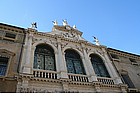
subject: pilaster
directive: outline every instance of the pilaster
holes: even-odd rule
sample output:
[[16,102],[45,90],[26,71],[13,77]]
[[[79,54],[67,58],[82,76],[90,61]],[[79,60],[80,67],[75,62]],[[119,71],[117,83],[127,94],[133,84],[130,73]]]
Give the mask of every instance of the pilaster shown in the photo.
[[93,81],[98,81],[97,78],[97,77],[95,73],[92,65],[87,53],[86,53],[85,49],[85,45],[83,44],[81,44],[83,48],[83,52],[85,60],[85,65],[87,70],[88,70],[89,75],[90,79],[89,77],[91,83]]
[[67,69],[65,59],[65,54],[62,52],[61,41],[60,39],[57,39],[58,43],[58,53],[57,60],[58,58],[57,65],[59,68],[58,68],[60,75],[60,77],[58,78],[66,79],[64,78],[68,79]]
[[25,51],[23,52],[27,53],[25,55],[25,59],[24,57],[25,61],[23,65],[23,69],[22,72],[28,74],[32,74],[32,61],[34,61],[30,58],[32,58],[32,47],[33,35],[36,30],[31,29],[33,30],[28,29],[29,33],[26,34],[26,38],[24,47]]
[[105,49],[106,48],[102,48],[103,53],[104,53],[105,60],[104,64],[105,63],[107,68],[108,68],[109,73],[110,73],[112,78],[114,78],[115,85],[116,84],[122,84],[123,83],[121,79],[117,73],[116,69],[114,68],[112,62],[111,62]]

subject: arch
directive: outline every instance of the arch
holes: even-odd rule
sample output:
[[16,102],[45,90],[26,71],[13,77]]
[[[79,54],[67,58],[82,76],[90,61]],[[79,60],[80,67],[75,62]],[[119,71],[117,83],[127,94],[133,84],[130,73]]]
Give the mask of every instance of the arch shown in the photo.
[[67,49],[66,51],[65,49],[65,57],[67,69],[68,73],[79,74],[84,74],[85,76],[85,71],[83,63],[81,59],[81,57],[75,50],[71,49]]
[[55,71],[56,69],[55,60],[55,56],[53,48],[49,45],[47,44],[40,44],[38,45],[37,45],[35,50],[34,53],[34,66],[32,66],[36,69],[49,70]]
[[52,47],[54,51],[54,53],[57,53],[57,48],[53,45],[48,42],[44,41],[40,40],[42,41],[38,41],[33,44],[33,48],[35,51],[36,47],[37,46],[41,44],[45,44],[48,45]]
[[105,58],[99,53],[96,51],[92,52],[94,51],[90,51],[88,54],[89,58],[91,54],[92,56],[94,54],[99,56],[103,61],[104,62],[105,62]]
[[68,46],[64,48],[63,47],[63,52],[64,54],[66,50],[72,50],[76,52],[80,55],[81,59],[85,58],[84,57],[82,53],[78,50],[75,48],[73,48],[69,46]]
[[91,62],[96,75],[100,77],[106,77],[110,78],[110,76],[104,63],[104,62],[100,56],[96,54],[90,54]]

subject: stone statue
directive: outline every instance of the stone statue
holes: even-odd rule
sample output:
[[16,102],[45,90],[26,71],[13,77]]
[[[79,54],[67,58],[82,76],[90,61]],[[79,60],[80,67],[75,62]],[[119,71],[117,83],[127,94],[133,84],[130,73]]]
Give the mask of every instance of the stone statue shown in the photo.
[[34,21],[31,25],[32,30],[33,29],[36,29],[37,27],[37,23],[35,22]]
[[51,22],[53,22],[53,25],[58,25],[58,24],[57,20]]
[[76,29],[76,25],[73,25],[73,29]]
[[63,20],[63,26],[67,26],[68,25],[67,20]]
[[97,37],[93,36],[95,44],[99,46],[100,44],[100,43]]

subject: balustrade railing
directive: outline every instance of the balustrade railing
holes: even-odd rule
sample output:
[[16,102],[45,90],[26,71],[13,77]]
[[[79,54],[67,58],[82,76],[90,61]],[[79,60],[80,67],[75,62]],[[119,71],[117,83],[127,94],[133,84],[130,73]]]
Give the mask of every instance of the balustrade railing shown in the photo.
[[73,80],[71,81],[84,82],[89,82],[88,76],[84,75],[74,74],[68,74],[69,79]]
[[103,83],[104,84],[114,85],[114,80],[112,78],[102,77],[97,77],[98,81]]
[[[34,77],[41,78],[58,79],[57,78],[57,72],[53,71],[43,70],[33,70],[33,73]],[[89,82],[89,79],[87,75],[73,74],[68,74],[69,79],[73,80],[71,81],[82,82]],[[98,81],[103,83],[104,84],[114,85],[114,81],[113,78],[101,77],[97,77]]]
[[46,78],[53,79],[57,79],[57,72],[53,71],[43,70],[33,70],[33,73],[34,77],[41,78]]

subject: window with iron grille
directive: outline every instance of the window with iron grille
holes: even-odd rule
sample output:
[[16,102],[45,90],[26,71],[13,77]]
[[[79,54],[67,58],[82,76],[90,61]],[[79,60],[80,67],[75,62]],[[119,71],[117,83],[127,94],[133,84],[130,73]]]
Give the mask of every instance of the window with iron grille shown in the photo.
[[45,44],[41,45],[38,45],[36,48],[34,58],[34,67],[35,69],[50,70],[54,71],[56,70],[55,63],[55,57],[53,49],[48,45],[44,45]]
[[85,72],[83,64],[79,54],[73,50],[66,50],[65,52],[65,56],[67,68],[68,73],[78,74],[82,74],[85,75]]
[[0,76],[5,76],[7,69],[8,62],[8,58],[4,57],[0,57]]
[[95,54],[91,54],[90,56],[91,58],[91,62],[96,75],[100,77],[106,77],[110,78],[110,76],[107,70],[103,61],[99,56]]

